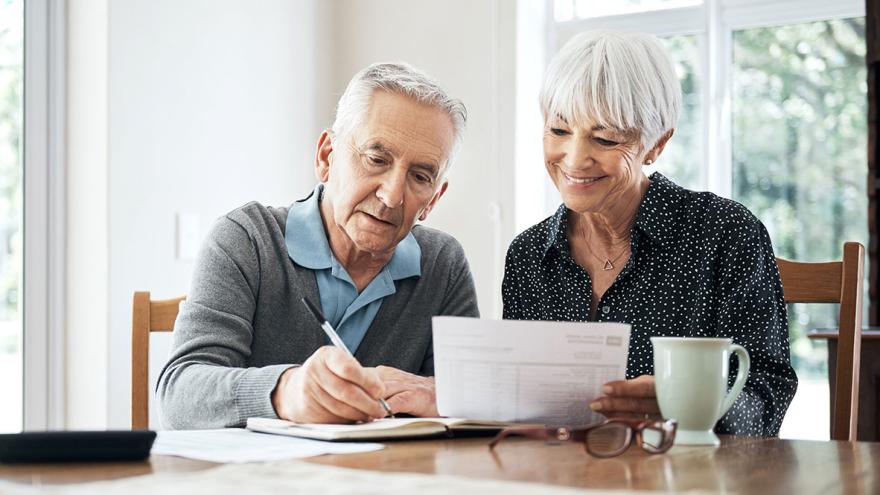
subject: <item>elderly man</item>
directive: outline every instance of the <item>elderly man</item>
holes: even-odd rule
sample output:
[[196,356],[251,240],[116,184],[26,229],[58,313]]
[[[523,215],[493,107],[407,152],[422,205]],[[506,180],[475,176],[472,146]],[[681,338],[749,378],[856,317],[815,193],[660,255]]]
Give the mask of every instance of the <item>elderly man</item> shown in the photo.
[[[466,108],[425,75],[406,64],[375,64],[355,75],[339,102],[334,126],[319,136],[315,157],[315,172],[320,183],[308,197],[285,208],[269,208],[253,202],[231,212],[216,222],[200,254],[188,299],[183,305],[175,327],[173,351],[157,385],[163,425],[173,428],[208,428],[242,426],[248,417],[278,417],[294,421],[339,423],[370,420],[387,414],[377,400],[384,397],[393,411],[420,416],[437,415],[434,395],[431,317],[435,315],[478,316],[473,280],[461,246],[450,235],[414,223],[425,219],[447,189],[446,172],[459,145],[466,119]],[[320,325],[301,302],[302,296],[318,303],[356,359],[331,346]]]

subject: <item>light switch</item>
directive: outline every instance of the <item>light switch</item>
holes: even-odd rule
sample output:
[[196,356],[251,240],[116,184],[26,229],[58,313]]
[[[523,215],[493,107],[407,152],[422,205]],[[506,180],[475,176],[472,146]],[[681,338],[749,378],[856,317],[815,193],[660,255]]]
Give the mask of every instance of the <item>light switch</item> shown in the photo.
[[183,261],[191,261],[195,259],[199,250],[201,241],[200,222],[199,214],[187,213],[177,213],[177,259]]

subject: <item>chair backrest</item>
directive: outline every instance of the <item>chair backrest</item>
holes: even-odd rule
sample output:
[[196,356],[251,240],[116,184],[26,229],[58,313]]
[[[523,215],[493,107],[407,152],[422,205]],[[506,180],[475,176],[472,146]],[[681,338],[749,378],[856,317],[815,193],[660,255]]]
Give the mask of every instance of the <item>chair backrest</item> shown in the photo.
[[787,303],[840,303],[838,324],[839,332],[837,348],[835,393],[832,397],[831,438],[835,440],[855,441],[857,432],[862,310],[864,263],[865,250],[861,244],[856,242],[845,242],[842,261],[815,263],[797,262],[776,258],[784,291],[784,298]]
[[148,405],[149,401],[149,332],[169,332],[173,330],[180,303],[185,300],[185,296],[172,299],[154,301],[150,299],[150,292],[135,292],[133,297],[132,320],[132,355],[131,384],[131,429],[147,429],[149,421]]

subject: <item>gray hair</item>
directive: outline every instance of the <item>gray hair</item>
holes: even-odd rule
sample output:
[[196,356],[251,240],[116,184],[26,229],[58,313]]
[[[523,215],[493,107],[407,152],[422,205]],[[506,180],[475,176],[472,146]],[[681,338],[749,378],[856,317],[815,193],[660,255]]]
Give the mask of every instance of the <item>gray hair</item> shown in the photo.
[[552,60],[546,72],[540,96],[540,103],[545,121],[557,115],[569,123],[584,126],[588,121],[604,127],[637,133],[644,148],[652,148],[661,136],[676,126],[682,104],[681,87],[670,58],[661,43],[654,35],[603,31],[590,31],[578,35],[571,39]]
[[331,128],[336,136],[346,137],[360,124],[367,114],[372,95],[377,89],[407,96],[418,102],[436,107],[446,112],[452,121],[454,138],[453,146],[444,168],[444,172],[448,170],[461,145],[467,119],[467,109],[461,101],[448,95],[437,82],[419,70],[406,63],[379,63],[373,64],[360,71],[352,78],[337,105],[335,120]]

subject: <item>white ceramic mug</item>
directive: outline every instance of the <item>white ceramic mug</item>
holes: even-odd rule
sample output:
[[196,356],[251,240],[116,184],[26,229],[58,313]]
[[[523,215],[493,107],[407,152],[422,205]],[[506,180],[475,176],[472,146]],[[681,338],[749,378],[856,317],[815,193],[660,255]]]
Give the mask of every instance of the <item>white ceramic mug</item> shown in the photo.
[[[741,346],[733,344],[731,338],[651,337],[654,350],[654,369],[657,399],[663,418],[675,418],[678,422],[675,445],[719,445],[719,440],[713,431],[714,425],[731,407],[741,392],[747,379],[750,363],[748,352]],[[731,390],[727,390],[730,353],[736,354],[739,361],[738,372]]]

